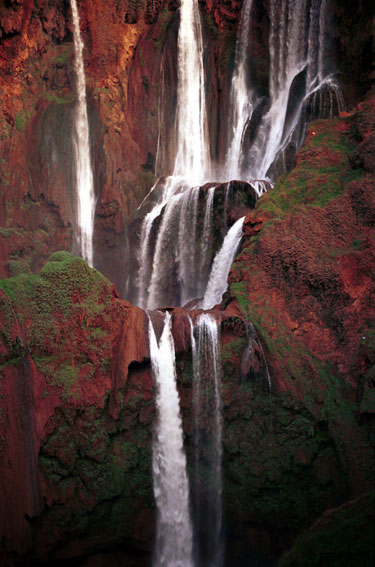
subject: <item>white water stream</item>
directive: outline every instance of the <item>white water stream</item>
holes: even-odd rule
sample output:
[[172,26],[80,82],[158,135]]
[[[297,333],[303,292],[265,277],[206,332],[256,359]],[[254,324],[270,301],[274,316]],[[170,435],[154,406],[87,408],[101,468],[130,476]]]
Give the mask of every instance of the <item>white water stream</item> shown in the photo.
[[192,550],[193,541],[192,534],[192,527],[189,508],[189,488],[186,467],[186,460],[183,448],[183,437],[178,394],[176,384],[175,355],[171,326],[171,315],[166,313],[162,335],[158,345],[151,319],[149,323],[149,338],[152,369],[157,388],[156,401],[157,415],[153,448],[153,486],[158,515],[154,567],[193,567]]
[[95,205],[95,200],[92,167],[91,163],[86,95],[86,83],[83,58],[83,43],[80,32],[80,28],[79,17],[76,0],[71,0],[71,5],[74,35],[74,52],[75,54],[74,65],[76,73],[76,80],[78,101],[75,109],[74,126],[74,134],[73,138],[76,162],[77,204],[77,238],[82,257],[92,266],[93,264],[93,236]]
[[249,27],[252,4],[252,0],[244,0],[242,8],[237,41],[236,45],[235,64],[230,97],[228,126],[230,134],[229,148],[226,156],[225,173],[228,180],[236,179],[240,177],[242,158],[242,144],[245,127],[253,112],[253,96],[249,85],[248,76],[248,48],[250,36]]
[[230,269],[243,235],[243,224],[245,217],[242,217],[230,228],[224,240],[221,248],[216,255],[214,259],[204,297],[200,307],[203,309],[210,309],[221,302],[222,296],[227,288],[227,281]]
[[203,46],[201,24],[197,0],[182,0],[180,10],[180,23],[178,35],[178,80],[176,126],[177,134],[177,151],[175,160],[173,177],[183,176],[190,187],[202,184],[210,175],[210,158],[205,93],[205,87],[203,63]]

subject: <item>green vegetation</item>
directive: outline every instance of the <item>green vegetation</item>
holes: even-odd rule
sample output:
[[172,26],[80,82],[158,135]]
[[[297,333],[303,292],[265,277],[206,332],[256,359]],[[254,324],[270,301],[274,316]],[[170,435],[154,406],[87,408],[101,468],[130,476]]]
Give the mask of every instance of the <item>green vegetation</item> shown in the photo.
[[28,263],[21,260],[9,260],[7,265],[8,267],[8,271],[10,275],[11,278],[20,274],[30,274],[30,267]]
[[67,64],[73,53],[73,48],[72,44],[68,44],[70,45],[64,46],[64,49],[61,54],[60,54],[54,58],[54,63],[58,66],[63,66]]
[[52,102],[54,102],[60,105],[61,104],[66,104],[70,103],[74,101],[74,97],[73,94],[70,94],[65,98],[57,96],[57,95],[46,92],[45,91],[44,95],[46,99]]
[[[64,398],[74,395],[74,386],[80,377],[80,368],[90,362],[90,357],[96,357],[102,352],[107,353],[110,346],[108,329],[104,328],[109,316],[105,313],[111,304],[112,286],[104,276],[90,267],[80,258],[76,258],[65,252],[58,252],[53,254],[38,276],[25,272],[30,270],[27,265],[20,261],[11,261],[11,270],[18,274],[0,281],[0,287],[9,299],[9,305],[4,303],[5,330],[9,335],[14,325],[16,316],[26,336],[27,347],[31,352],[40,371],[45,375],[48,387],[62,388]],[[10,350],[14,351],[10,335],[6,340]],[[87,365],[83,373],[87,376],[92,375],[92,371]],[[108,354],[106,366],[108,370]]]
[[[157,35],[153,37],[153,41],[156,47],[160,52],[162,51],[168,35],[169,30],[171,25],[175,19],[175,12],[170,11],[166,6],[159,15],[158,20],[158,25],[159,27]],[[139,54],[141,65],[143,65],[143,58],[141,62],[141,53]]]
[[18,130],[23,130],[25,127],[31,116],[31,112],[23,109],[15,115],[15,128]]
[[309,141],[299,150],[297,166],[289,173],[283,174],[277,181],[273,190],[263,196],[258,202],[256,208],[263,212],[267,212],[273,217],[281,218],[285,214],[290,212],[298,207],[314,206],[323,207],[327,202],[341,194],[344,190],[347,184],[363,175],[362,170],[352,170],[349,164],[348,157],[354,149],[353,145],[348,136],[343,134],[340,129],[340,118],[327,121],[319,120],[311,124],[309,128],[310,136]]

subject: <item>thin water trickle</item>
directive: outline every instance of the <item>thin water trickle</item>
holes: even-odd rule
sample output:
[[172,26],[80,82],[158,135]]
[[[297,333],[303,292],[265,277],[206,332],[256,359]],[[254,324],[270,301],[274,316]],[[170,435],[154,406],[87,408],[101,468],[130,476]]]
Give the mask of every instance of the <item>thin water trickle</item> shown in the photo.
[[203,225],[203,232],[200,250],[200,257],[199,272],[198,276],[199,286],[195,297],[200,297],[205,293],[211,257],[211,250],[213,223],[213,203],[215,191],[215,186],[208,189],[206,197],[206,204]]
[[79,17],[76,0],[71,0],[71,6],[73,23],[74,39],[74,51],[75,55],[74,64],[76,75],[77,94],[78,98],[75,110],[74,123],[74,134],[73,138],[75,154],[76,166],[77,200],[77,239],[81,255],[88,262],[90,266],[93,266],[93,237],[95,206],[95,199],[90,150],[88,117],[87,112],[86,89],[86,83],[83,56],[83,43],[80,32],[80,28]]

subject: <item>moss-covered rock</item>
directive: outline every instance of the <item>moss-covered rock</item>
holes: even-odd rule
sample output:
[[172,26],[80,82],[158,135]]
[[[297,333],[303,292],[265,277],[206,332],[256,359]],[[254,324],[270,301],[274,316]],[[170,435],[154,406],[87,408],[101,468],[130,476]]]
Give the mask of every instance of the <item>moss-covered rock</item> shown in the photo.
[[[151,453],[153,406],[153,381],[148,367],[141,364],[146,352],[139,338],[131,336],[143,323],[143,318],[137,323],[140,310],[118,299],[113,286],[103,275],[88,266],[86,262],[65,252],[56,252],[37,275],[24,273],[0,281],[1,328],[0,335],[0,411],[4,449],[0,451],[0,468],[4,482],[1,497],[6,511],[12,505],[13,514],[4,526],[6,541],[5,550],[23,554],[28,551],[31,561],[54,557],[73,556],[124,543],[143,551],[148,550],[152,542],[153,516]],[[27,450],[23,451],[23,438],[25,427],[27,431]],[[25,514],[33,519],[31,523],[25,522]],[[0,526],[5,522],[0,514]],[[117,371],[121,371],[121,380],[117,376]]]

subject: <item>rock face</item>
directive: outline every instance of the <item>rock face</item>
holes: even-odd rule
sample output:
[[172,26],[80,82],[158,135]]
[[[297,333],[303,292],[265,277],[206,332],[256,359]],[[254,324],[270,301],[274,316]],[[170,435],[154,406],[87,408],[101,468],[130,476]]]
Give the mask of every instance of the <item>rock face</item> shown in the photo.
[[[63,252],[53,255],[37,276],[23,273],[1,282],[1,404],[2,442],[0,459],[2,512],[1,523],[4,550],[22,555],[31,550],[34,556],[44,558],[63,545],[63,554],[72,555],[128,540],[135,540],[140,547],[151,540],[152,512],[150,459],[151,425],[153,414],[153,384],[149,369],[142,361],[148,356],[148,344],[145,340],[145,317],[143,312],[118,298],[112,285],[98,272],[89,268],[84,261]],[[84,533],[90,534],[89,541],[85,541]],[[137,494],[137,502],[132,500],[132,494]]]
[[[230,292],[243,314],[253,322],[263,342],[272,379],[273,400],[277,399],[272,432],[260,434],[264,441],[252,446],[246,485],[253,494],[257,485],[262,488],[263,510],[268,508],[268,518],[275,503],[275,489],[279,490],[286,470],[292,489],[288,498],[286,487],[282,489],[286,514],[292,512],[293,522],[303,522],[314,507],[317,515],[320,498],[331,500],[350,498],[372,489],[373,453],[371,446],[374,423],[374,278],[375,273],[374,224],[374,177],[371,163],[367,162],[367,146],[371,143],[375,106],[375,98],[371,96],[352,114],[329,121],[317,121],[309,127],[306,144],[297,156],[296,167],[278,181],[274,189],[260,199],[245,221],[245,241],[230,274]],[[315,493],[302,504],[310,489],[301,485],[297,469],[304,469],[304,480],[311,474],[309,485]],[[279,503],[274,529],[282,529],[282,511]],[[246,452],[241,447],[244,461],[241,473],[246,469]],[[253,410],[255,435],[258,416]],[[275,459],[274,467],[264,467]],[[277,458],[285,439],[289,439]],[[253,520],[259,523],[262,512]],[[262,398],[257,394],[254,405]]]

